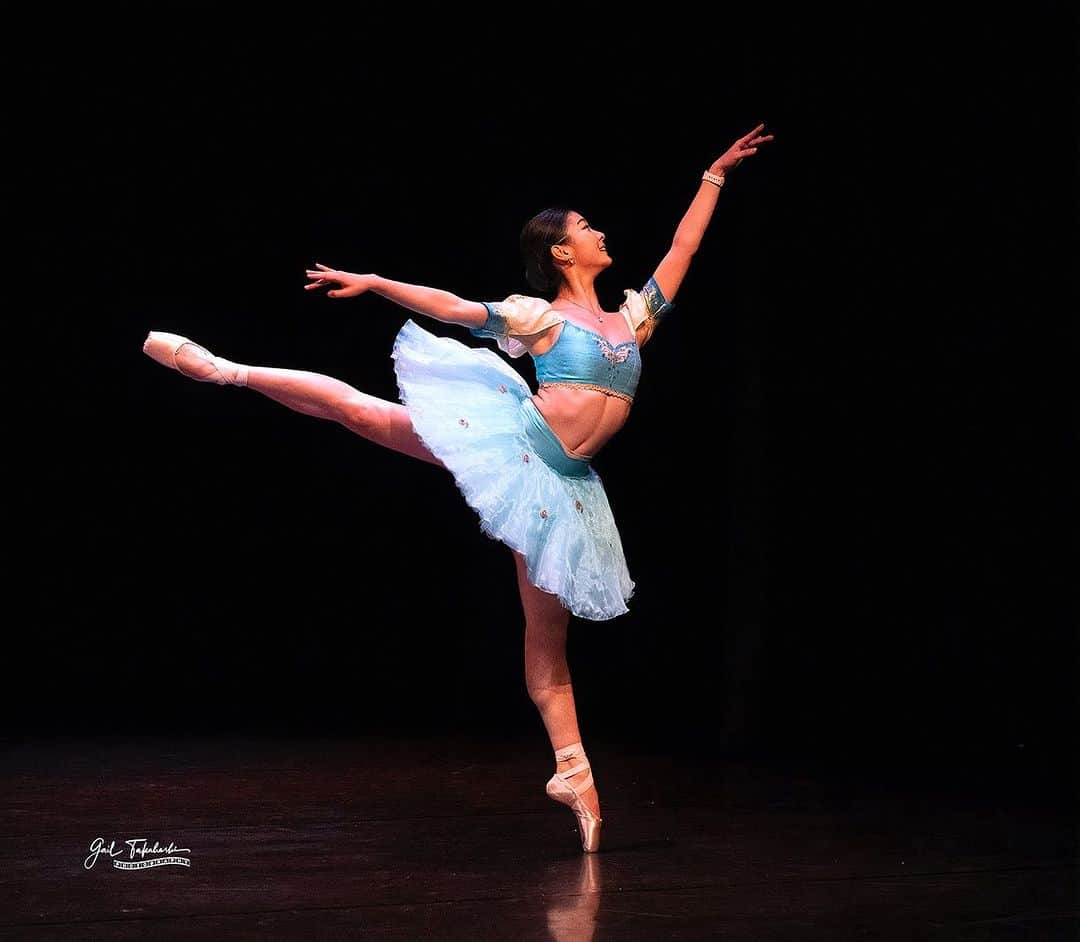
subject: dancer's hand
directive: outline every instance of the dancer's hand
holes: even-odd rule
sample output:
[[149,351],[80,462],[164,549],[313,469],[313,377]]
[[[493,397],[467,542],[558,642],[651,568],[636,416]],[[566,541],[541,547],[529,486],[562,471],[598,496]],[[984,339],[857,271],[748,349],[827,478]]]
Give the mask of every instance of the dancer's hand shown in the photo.
[[317,271],[307,269],[306,274],[309,279],[316,279],[312,282],[304,286],[305,290],[323,287],[330,283],[337,283],[340,287],[327,291],[327,296],[334,298],[345,298],[358,296],[371,288],[372,275],[364,275],[335,270],[316,262]]
[[770,134],[762,136],[758,134],[764,127],[764,122],[755,127],[752,131],[740,138],[720,157],[709,167],[710,172],[717,174],[722,174],[738,165],[746,157],[755,154],[759,144],[773,140],[774,136]]

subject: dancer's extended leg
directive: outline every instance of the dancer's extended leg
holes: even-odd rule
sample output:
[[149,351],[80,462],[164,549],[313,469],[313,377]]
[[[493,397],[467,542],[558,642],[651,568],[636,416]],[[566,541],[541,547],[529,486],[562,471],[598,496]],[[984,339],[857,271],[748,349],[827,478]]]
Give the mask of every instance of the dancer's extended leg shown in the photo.
[[442,467],[443,463],[426,447],[415,432],[406,407],[368,394],[330,376],[306,371],[256,366],[248,366],[248,387],[299,412],[338,422],[358,435],[391,449]]
[[[539,710],[554,751],[563,746],[582,741],[566,653],[567,632],[570,614],[557,597],[538,588],[528,581],[524,556],[512,550],[517,568],[518,585],[526,621],[525,638],[525,663],[526,685],[530,697]],[[581,798],[590,809],[599,814],[599,801],[596,787],[586,789]],[[573,758],[556,762],[556,771],[563,773],[581,760]]]
[[186,343],[175,352],[175,362],[179,371],[193,378],[214,381],[223,374],[231,381],[237,371],[246,369],[246,386],[300,413],[337,422],[359,435],[380,445],[442,467],[446,467],[422,442],[414,430],[406,407],[362,392],[339,380],[323,374],[299,370],[237,364],[219,357],[208,361],[201,347]]

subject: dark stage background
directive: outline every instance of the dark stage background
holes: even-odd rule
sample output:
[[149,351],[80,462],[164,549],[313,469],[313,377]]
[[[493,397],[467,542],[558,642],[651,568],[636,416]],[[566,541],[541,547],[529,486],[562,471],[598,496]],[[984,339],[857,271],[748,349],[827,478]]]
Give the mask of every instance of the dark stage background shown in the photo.
[[[528,292],[516,251],[520,226],[542,207],[565,202],[604,229],[615,264],[597,283],[606,310],[652,275],[710,162],[761,120],[777,139],[733,172],[671,316],[644,351],[644,374],[629,424],[597,458],[638,588],[629,615],[605,623],[572,620],[569,653],[584,738],[696,751],[793,751],[862,760],[986,763],[1059,783],[1076,750],[1075,435],[1076,23],[1063,4],[1036,7],[951,21],[909,7],[874,22],[808,9],[717,10],[677,23],[658,15],[588,25],[541,10],[544,28],[437,17],[408,25],[292,13],[272,22],[166,17],[164,24],[78,19],[8,38],[20,50],[14,202],[20,207],[12,290],[28,294],[7,316],[37,335],[7,352],[32,375],[8,400],[29,427],[7,513],[15,536],[8,611],[8,735],[185,731],[472,733],[547,741],[523,682],[523,623],[509,550],[485,537],[449,475],[244,390],[189,382],[140,353],[148,329],[183,333],[229,359],[322,371],[396,401],[390,347],[405,319],[481,347],[465,330],[416,316],[373,294],[339,302],[302,290],[314,262],[443,288],[479,301]],[[535,382],[529,358],[512,363]]]

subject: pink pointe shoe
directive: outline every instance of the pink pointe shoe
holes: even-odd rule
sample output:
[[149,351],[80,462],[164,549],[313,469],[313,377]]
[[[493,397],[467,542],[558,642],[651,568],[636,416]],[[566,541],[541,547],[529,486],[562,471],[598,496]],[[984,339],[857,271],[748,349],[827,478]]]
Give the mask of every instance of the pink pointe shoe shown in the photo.
[[[177,371],[190,378],[206,382],[214,382],[221,385],[230,384],[240,386],[247,386],[248,371],[247,367],[212,355],[206,348],[183,336],[164,332],[150,331],[143,345],[143,352],[159,363]],[[180,369],[177,360],[177,352],[185,344],[191,345],[204,354],[203,358],[215,371],[202,376],[187,373]]]
[[[577,816],[583,851],[594,852],[599,850],[601,818],[582,802],[580,795],[594,785],[591,769],[581,742],[576,742],[555,750],[556,759],[560,761],[568,760],[574,757],[580,757],[583,761],[562,772],[556,772],[548,782],[545,789],[548,796],[557,801],[570,807]],[[576,783],[571,785],[569,778],[583,771],[587,774]]]

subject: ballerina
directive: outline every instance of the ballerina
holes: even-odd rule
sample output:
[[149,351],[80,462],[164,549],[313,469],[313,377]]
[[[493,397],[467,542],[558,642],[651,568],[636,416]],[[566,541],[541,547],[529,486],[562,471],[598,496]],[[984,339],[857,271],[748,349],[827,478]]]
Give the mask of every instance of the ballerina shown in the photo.
[[319,263],[306,273],[305,290],[327,289],[330,298],[354,298],[370,291],[437,321],[466,327],[474,337],[491,339],[513,359],[529,353],[536,363],[537,392],[495,351],[434,335],[409,318],[397,334],[392,353],[401,403],[373,397],[333,377],[306,371],[245,364],[224,359],[182,335],[150,330],[142,349],[154,360],[196,380],[247,387],[304,414],[334,421],[372,442],[448,470],[488,536],[507,544],[515,559],[518,588],[525,617],[525,668],[527,692],[539,711],[555,753],[556,768],[544,789],[551,798],[570,807],[576,815],[583,851],[598,851],[601,821],[599,799],[580,732],[565,650],[570,615],[601,621],[625,613],[634,590],[618,530],[601,480],[590,461],[626,422],[641,373],[641,350],[669,311],[712,216],[727,173],[773,138],[760,123],[711,164],[677,229],[670,249],[640,291],[628,287],[616,312],[605,312],[597,298],[594,280],[613,263],[604,234],[579,212],[561,207],[544,209],[525,224],[520,240],[527,281],[538,295],[512,294],[497,302],[470,301],[444,290],[334,269]]

